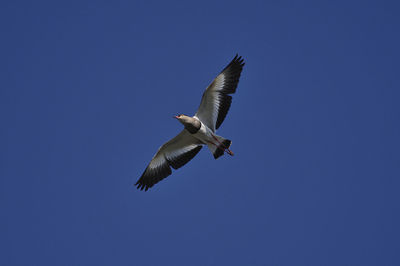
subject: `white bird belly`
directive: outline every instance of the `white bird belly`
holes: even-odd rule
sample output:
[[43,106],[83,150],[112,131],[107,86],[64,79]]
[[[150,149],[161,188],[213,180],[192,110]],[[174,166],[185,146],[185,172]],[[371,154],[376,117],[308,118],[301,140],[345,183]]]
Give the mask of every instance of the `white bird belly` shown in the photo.
[[201,126],[199,130],[194,134],[192,136],[198,139],[205,144],[207,144],[214,141],[214,135],[213,131],[201,122]]

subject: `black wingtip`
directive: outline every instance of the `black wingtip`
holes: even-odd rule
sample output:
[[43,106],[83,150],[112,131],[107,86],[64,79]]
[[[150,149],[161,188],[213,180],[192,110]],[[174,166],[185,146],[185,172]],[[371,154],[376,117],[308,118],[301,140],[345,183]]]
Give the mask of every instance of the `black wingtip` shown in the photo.
[[242,68],[245,64],[244,60],[241,55],[240,57],[237,53],[235,57],[232,61],[233,64],[233,62],[238,63]]
[[142,190],[144,189],[146,191],[151,188],[157,183],[168,176],[172,173],[171,169],[167,162],[164,163],[166,164],[161,165],[158,167],[154,169],[152,169],[148,167],[146,169],[135,185],[136,187],[137,185],[137,189]]
[[243,57],[236,54],[234,58],[231,61],[222,71],[223,72],[228,69],[230,68],[234,71],[235,71],[239,72],[239,76],[240,78],[240,73],[242,70],[244,65],[245,65]]
[[242,56],[239,56],[239,55],[237,52],[235,56],[232,60],[224,70],[231,66],[235,66],[241,69],[242,69],[245,64],[244,60]]
[[140,180],[137,182],[136,182],[134,186],[136,186],[137,189],[141,191],[145,190],[146,191],[152,186],[149,186],[145,184],[140,182]]
[[137,189],[143,191],[144,188],[146,192],[147,191],[149,187],[149,185],[145,184],[142,179],[140,179],[133,185],[136,186]]

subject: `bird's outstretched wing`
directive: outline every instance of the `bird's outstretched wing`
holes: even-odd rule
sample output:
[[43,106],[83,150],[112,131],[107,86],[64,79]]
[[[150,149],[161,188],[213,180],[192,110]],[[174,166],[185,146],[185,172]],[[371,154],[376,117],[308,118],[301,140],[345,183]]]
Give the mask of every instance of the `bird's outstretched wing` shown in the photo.
[[198,110],[195,116],[214,131],[219,128],[226,116],[232,102],[232,98],[229,94],[235,93],[244,64],[244,60],[240,56],[236,55],[234,58],[225,68],[213,81],[207,88],[204,93]]
[[202,145],[199,140],[191,136],[185,129],[175,137],[161,146],[153,158],[136,184],[137,188],[143,190],[143,189],[147,190],[160,181],[168,176],[172,173],[170,166],[177,169],[188,163],[201,149]]

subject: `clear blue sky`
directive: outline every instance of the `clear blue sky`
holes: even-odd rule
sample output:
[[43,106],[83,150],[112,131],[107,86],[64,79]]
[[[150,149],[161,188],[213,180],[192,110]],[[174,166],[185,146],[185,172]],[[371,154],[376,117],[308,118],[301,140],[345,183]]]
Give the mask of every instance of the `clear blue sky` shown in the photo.
[[[400,154],[400,77],[399,4],[395,1],[78,1],[3,1],[0,5],[1,49],[0,130],[0,265],[308,265],[400,265]],[[133,185],[140,176],[159,146],[183,128],[172,116],[181,113],[194,115],[204,89],[237,53],[243,56],[246,63],[230,112],[218,133],[232,140],[235,157],[225,156],[216,161],[206,148],[195,159],[147,192],[136,190]]]

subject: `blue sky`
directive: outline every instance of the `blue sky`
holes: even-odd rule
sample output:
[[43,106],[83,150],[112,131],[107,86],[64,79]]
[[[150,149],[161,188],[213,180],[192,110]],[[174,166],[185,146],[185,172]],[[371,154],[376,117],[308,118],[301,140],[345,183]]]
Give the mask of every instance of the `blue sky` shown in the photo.
[[[0,265],[400,265],[400,215],[399,204],[400,151],[399,4],[394,1],[103,1],[3,1],[0,5],[1,49],[0,130]],[[246,64],[230,111],[218,134],[231,139],[235,157],[225,156],[216,161],[207,149],[203,149],[195,159],[147,192],[138,191],[133,187],[159,146],[181,130],[181,125],[171,116],[182,113],[194,115],[204,89],[237,53],[244,57]]]

